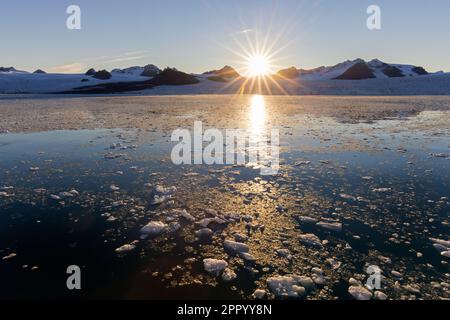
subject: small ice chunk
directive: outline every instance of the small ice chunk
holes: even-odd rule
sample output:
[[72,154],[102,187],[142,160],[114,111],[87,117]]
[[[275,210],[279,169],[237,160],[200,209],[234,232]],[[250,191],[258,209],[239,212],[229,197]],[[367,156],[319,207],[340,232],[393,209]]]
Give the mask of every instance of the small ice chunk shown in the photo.
[[160,204],[170,199],[177,190],[177,188],[173,186],[172,187],[168,187],[166,188],[159,185],[155,187],[155,192],[152,204],[155,205]]
[[201,229],[196,231],[195,233],[197,237],[202,238],[211,237],[213,233],[213,231],[211,229],[207,228],[203,228]]
[[146,225],[140,230],[141,234],[151,236],[156,236],[163,232],[168,226],[168,225],[160,221],[153,221],[151,222],[150,222]]
[[257,289],[253,292],[252,296],[256,299],[260,300],[264,298],[266,294],[266,291],[261,289]]
[[114,191],[118,191],[121,189],[115,185],[110,185],[110,190],[114,192]]
[[357,199],[353,196],[348,194],[342,193],[341,195],[340,193],[340,197],[347,200],[353,200],[353,201]]
[[374,296],[375,299],[380,300],[387,300],[388,297],[387,296],[384,292],[380,291],[375,291]]
[[301,216],[299,215],[295,217],[300,223],[309,224],[313,224],[317,223],[317,219],[307,216]]
[[376,193],[386,193],[391,191],[393,189],[389,188],[378,188],[371,190]]
[[271,277],[267,279],[267,284],[272,293],[274,293],[277,297],[281,297],[298,298],[303,296],[306,292],[305,288],[300,285],[299,280],[299,276],[293,275],[288,275],[286,276],[277,276]]
[[17,256],[17,254],[15,253],[10,253],[12,254],[7,255],[2,258],[2,260],[8,260],[13,258]]
[[205,271],[206,271],[216,276],[219,276],[226,267],[227,269],[228,264],[226,261],[217,259],[208,258],[203,260],[204,267]]
[[131,244],[126,244],[120,247],[115,249],[115,252],[119,254],[121,254],[129,252],[135,249],[136,247],[135,245]]
[[225,249],[233,252],[234,253],[238,253],[249,252],[249,246],[243,243],[237,242],[230,240],[225,240],[224,243],[224,247]]
[[312,234],[303,234],[299,236],[300,238],[300,242],[301,242],[307,245],[317,247],[322,248],[323,246],[320,239],[316,235]]
[[353,296],[354,299],[359,300],[370,300],[372,297],[372,293],[367,289],[361,286],[350,286],[348,290],[349,294]]
[[222,276],[222,280],[226,282],[229,282],[235,280],[237,276],[235,272],[231,269],[229,268],[227,268],[223,271]]
[[181,209],[180,215],[185,219],[190,222],[194,222],[195,220],[195,218],[184,209],[182,211]]
[[342,224],[337,222],[318,222],[316,225],[322,228],[333,231],[337,232],[341,232],[342,230]]

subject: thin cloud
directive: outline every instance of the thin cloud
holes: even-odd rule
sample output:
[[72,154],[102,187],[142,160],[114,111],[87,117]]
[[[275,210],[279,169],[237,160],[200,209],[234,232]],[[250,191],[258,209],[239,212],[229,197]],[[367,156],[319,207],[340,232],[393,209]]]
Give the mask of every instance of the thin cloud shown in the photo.
[[254,32],[254,30],[252,29],[244,29],[242,30],[241,30],[235,33],[239,35],[243,34],[246,34]]
[[81,72],[85,71],[86,67],[84,64],[80,63],[76,62],[78,63],[74,63],[58,66],[54,67],[49,69],[48,71],[52,73],[83,73]]
[[114,58],[109,60],[103,61],[103,63],[108,64],[120,62],[132,61],[142,59],[148,56],[146,55],[140,55],[138,56],[126,56]]

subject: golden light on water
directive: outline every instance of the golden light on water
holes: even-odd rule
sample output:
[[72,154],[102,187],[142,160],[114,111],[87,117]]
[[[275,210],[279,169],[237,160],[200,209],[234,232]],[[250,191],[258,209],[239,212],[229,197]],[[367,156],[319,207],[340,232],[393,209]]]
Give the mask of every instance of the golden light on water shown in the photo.
[[254,95],[251,99],[249,114],[249,118],[251,131],[251,134],[255,136],[261,134],[264,128],[266,120],[266,107],[264,97],[261,95]]

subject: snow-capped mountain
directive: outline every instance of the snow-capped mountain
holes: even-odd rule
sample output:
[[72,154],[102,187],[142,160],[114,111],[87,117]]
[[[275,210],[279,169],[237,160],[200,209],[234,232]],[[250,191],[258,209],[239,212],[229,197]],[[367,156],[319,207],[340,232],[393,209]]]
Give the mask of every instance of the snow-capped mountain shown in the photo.
[[152,77],[160,73],[161,71],[158,67],[152,64],[150,64],[143,67],[139,66],[135,66],[123,69],[114,69],[110,72],[113,74],[126,74],[136,76],[141,76]]
[[230,66],[200,74],[189,74],[173,69],[167,69],[163,71],[156,66],[151,64],[142,67],[138,66],[121,69],[115,69],[110,72],[106,70],[97,71],[91,68],[87,73],[76,74],[66,74],[44,73],[40,69],[33,73],[18,70],[12,67],[0,67],[0,94],[29,93],[97,93],[140,92],[144,94],[212,94],[223,93],[230,94],[238,92],[251,93],[306,95],[312,94],[365,95],[450,95],[450,73],[439,72],[435,73],[428,73],[423,67],[405,64],[396,64],[388,63],[375,59],[367,62],[361,59],[347,60],[332,66],[324,66],[312,69],[301,69],[291,67],[280,71],[275,75],[276,83],[269,82],[269,87],[259,92],[255,89],[249,88],[249,81]]
[[282,76],[286,74],[291,76],[287,78],[299,77],[303,80],[330,80],[334,79],[343,80],[359,80],[376,78],[381,79],[385,78],[406,77],[416,77],[430,74],[422,67],[404,64],[394,64],[386,63],[377,59],[367,62],[362,59],[357,59],[353,60],[348,60],[333,66],[323,66],[312,69],[297,69],[297,73],[296,75],[292,68],[281,70],[277,73]]
[[230,66],[227,65],[222,68],[218,70],[213,70],[203,73],[203,75],[213,75],[224,78],[235,78],[240,77],[240,75],[235,69]]
[[14,67],[0,67],[0,73],[28,73],[28,72],[15,69]]

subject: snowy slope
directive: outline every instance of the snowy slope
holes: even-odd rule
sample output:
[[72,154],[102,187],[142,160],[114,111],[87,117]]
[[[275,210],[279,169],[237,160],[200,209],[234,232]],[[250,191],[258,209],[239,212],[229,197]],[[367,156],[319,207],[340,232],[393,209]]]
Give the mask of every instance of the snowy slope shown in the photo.
[[[0,72],[0,94],[17,93],[52,93],[70,90],[77,87],[95,85],[103,83],[114,82],[143,81],[147,80],[150,78],[129,74],[124,74],[112,73],[112,77],[107,80],[101,80],[82,74],[46,74],[14,73],[4,73]],[[88,79],[89,81],[82,82],[83,79]]]

